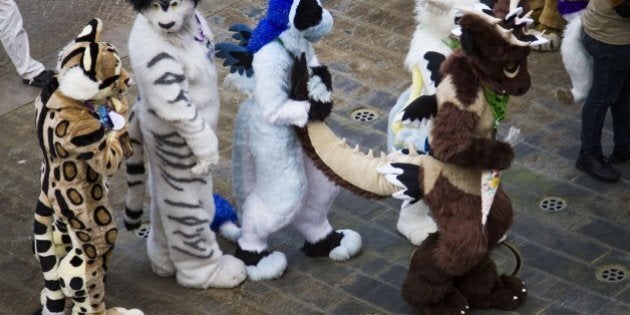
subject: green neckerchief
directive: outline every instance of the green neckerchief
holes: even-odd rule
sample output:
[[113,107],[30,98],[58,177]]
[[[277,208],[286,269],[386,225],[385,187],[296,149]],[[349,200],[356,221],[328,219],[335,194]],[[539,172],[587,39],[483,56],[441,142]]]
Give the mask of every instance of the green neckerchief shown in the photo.
[[505,119],[507,114],[507,110],[509,95],[496,93],[492,91],[487,87],[483,87],[484,95],[489,105],[495,119],[494,126],[495,130],[498,127],[499,123]]
[[461,46],[460,43],[459,39],[449,37],[446,38],[441,41],[450,48],[452,49],[450,50],[454,50],[460,47]]

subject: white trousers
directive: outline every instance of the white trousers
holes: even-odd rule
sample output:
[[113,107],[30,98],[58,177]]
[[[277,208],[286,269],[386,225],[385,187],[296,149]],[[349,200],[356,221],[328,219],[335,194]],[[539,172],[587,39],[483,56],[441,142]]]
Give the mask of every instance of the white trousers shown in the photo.
[[0,40],[4,48],[20,76],[25,79],[32,79],[46,69],[40,62],[33,59],[30,55],[29,43],[27,34],[23,27],[23,21],[17,5],[14,0],[0,0]]

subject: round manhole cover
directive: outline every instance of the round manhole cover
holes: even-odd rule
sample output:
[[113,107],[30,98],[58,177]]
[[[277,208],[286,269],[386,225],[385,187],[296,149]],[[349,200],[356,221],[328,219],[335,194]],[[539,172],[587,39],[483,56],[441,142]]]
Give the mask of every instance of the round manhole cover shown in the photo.
[[145,239],[147,239],[150,233],[151,229],[151,228],[149,223],[144,223],[135,231],[135,235],[140,238]]
[[600,281],[612,283],[618,283],[624,281],[626,277],[627,272],[623,266],[615,265],[608,265],[610,266],[605,266],[598,268],[596,275],[598,280]]
[[542,199],[539,203],[539,206],[542,210],[552,212],[556,212],[564,210],[566,208],[567,202],[562,198],[553,196],[551,197],[546,197]]
[[362,108],[360,109],[354,110],[351,115],[352,119],[356,121],[363,122],[369,122],[374,120],[380,116],[378,114],[376,110],[366,108]]

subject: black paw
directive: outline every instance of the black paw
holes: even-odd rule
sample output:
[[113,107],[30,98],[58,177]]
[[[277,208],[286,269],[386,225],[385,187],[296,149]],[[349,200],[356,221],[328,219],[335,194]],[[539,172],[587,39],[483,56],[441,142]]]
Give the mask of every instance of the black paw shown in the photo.
[[332,85],[332,78],[327,66],[321,65],[323,66],[313,67],[311,69],[313,73],[313,76],[318,76],[329,92],[333,90]]
[[242,261],[247,266],[256,266],[262,259],[270,254],[268,251],[258,252],[243,250],[237,243],[237,247],[234,256]]
[[421,199],[423,194],[420,184],[420,167],[414,164],[398,163],[391,163],[393,164],[386,165],[378,169],[378,172],[384,175],[388,181],[397,187],[402,189],[392,195],[394,198],[404,200],[403,207],[415,203]]
[[309,121],[324,121],[331,114],[333,106],[333,102],[321,102],[313,100],[310,100],[310,108],[308,113],[308,117]]
[[339,246],[344,235],[342,232],[332,231],[323,239],[315,243],[310,243],[306,240],[301,250],[309,257],[328,257],[330,252],[335,248]]
[[305,53],[302,53],[299,58],[294,58],[294,63],[292,67],[291,74],[291,87],[289,95],[290,99],[301,101],[309,99],[308,87],[309,73]]

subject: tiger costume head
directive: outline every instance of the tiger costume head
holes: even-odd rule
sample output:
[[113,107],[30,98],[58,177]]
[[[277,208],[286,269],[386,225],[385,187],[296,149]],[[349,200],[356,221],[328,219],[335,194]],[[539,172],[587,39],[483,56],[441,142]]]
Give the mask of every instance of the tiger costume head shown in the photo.
[[173,34],[177,33],[186,28],[192,18],[194,18],[194,12],[200,0],[129,0],[135,10],[144,16],[154,28],[164,33]]
[[63,49],[59,56],[57,64],[59,91],[68,98],[83,101],[93,100],[98,101],[110,100],[116,112],[127,112],[127,105],[124,97],[118,97],[126,92],[131,85],[132,81],[127,71],[123,68],[120,57],[115,47],[109,43],[100,41],[100,36],[102,32],[102,20],[94,19],[87,24],[79,35]]

